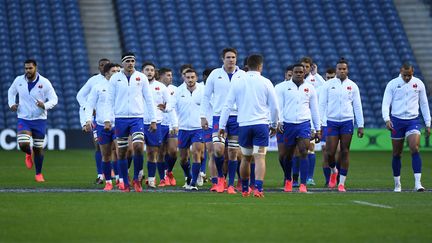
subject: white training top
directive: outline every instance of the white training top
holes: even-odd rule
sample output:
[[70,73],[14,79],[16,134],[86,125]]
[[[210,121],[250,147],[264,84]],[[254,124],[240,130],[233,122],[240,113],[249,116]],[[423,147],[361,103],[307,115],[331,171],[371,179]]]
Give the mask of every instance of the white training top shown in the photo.
[[261,124],[269,124],[269,119],[268,115],[270,112],[270,121],[273,127],[275,127],[279,119],[279,110],[278,103],[274,87],[270,80],[260,75],[260,72],[254,71],[249,71],[244,74],[235,82],[233,82],[231,87],[227,96],[224,96],[225,102],[220,119],[219,124],[219,129],[225,129],[227,121],[229,117],[232,108],[232,104],[236,104],[238,108],[238,114],[237,121],[240,126],[245,126]]
[[192,92],[190,92],[185,84],[180,85],[177,89],[177,91],[175,94],[175,107],[178,119],[178,123],[179,130],[192,130],[201,129],[201,120],[199,112],[198,112],[201,108],[201,104],[203,96],[204,90],[204,86],[198,83],[197,82],[195,90]]
[[325,81],[319,73],[314,74],[308,73],[310,74],[306,77],[305,78],[305,82],[310,84],[314,86],[315,89],[318,93],[318,88],[323,85],[324,85]]
[[[48,79],[37,73],[36,78],[34,82],[36,82],[35,86],[29,92],[27,78],[23,75],[16,77],[12,84],[8,90],[8,102],[9,108],[16,104],[16,96],[18,93],[19,101],[17,112],[17,117],[21,119],[30,120],[47,119],[47,110],[52,109],[58,102],[58,98],[52,85]],[[37,101],[43,101],[44,103],[45,109],[39,108],[36,104]]]
[[92,121],[93,117],[93,110],[96,110],[96,123],[99,125],[104,126],[104,122],[110,121],[114,125],[114,115],[113,110],[109,101],[110,97],[110,93],[111,85],[107,79],[105,79],[105,82],[94,85],[90,92],[90,94],[88,95],[85,113],[86,121]]
[[[163,119],[164,113],[167,113],[173,110],[172,104],[172,100],[170,97],[168,89],[164,84],[156,80],[154,80],[149,83],[149,86],[151,90],[156,112],[156,121],[157,123],[161,123]],[[144,124],[149,124],[152,122],[151,121],[147,115],[148,113],[145,105],[144,108]],[[166,107],[165,111],[160,110],[157,106],[160,104],[164,104],[167,106]]]
[[85,107],[87,103],[88,96],[95,85],[102,83],[104,83],[105,79],[105,77],[100,73],[91,77],[90,77],[80,90],[78,92],[76,96],[76,98],[80,106],[80,108],[79,113],[81,126],[84,126],[86,122],[86,116]]
[[363,128],[364,126],[364,121],[361,102],[360,93],[358,87],[354,82],[347,78],[343,82],[339,79],[335,77],[335,78],[329,80],[320,88],[319,109],[322,123],[327,125],[327,120],[332,121],[341,122],[351,120],[353,120],[355,115],[356,122],[358,127]]
[[[211,100],[213,103],[213,116],[220,116],[226,99],[226,96],[230,89],[230,87],[236,78],[245,73],[244,71],[237,66],[235,71],[230,81],[227,73],[223,67],[215,69],[211,72],[206,81],[205,90],[201,110],[201,117],[206,119],[206,112],[208,112]],[[233,106],[230,115],[237,115],[237,107]]]
[[286,123],[292,123],[297,124],[309,121],[313,122],[313,126],[316,131],[321,130],[320,116],[318,110],[318,99],[316,91],[312,84],[304,82],[298,87],[291,79],[290,81],[282,82],[275,91],[277,95],[279,103],[279,107],[281,111],[281,120]]
[[174,124],[176,121],[177,123],[177,117],[176,112],[174,108],[173,106],[175,102],[175,95],[177,88],[177,87],[171,84],[167,86],[166,85],[168,93],[172,108],[173,108],[170,112],[164,112],[163,114],[163,118],[161,124],[163,125],[171,127],[169,128],[171,129],[174,127],[178,127],[178,124]]
[[[122,69],[120,72],[113,74],[109,81],[112,87],[110,90],[111,95],[110,102],[114,110],[114,114],[116,118],[142,118],[146,115],[151,122],[156,122],[155,107],[152,95],[147,77],[142,73],[138,71],[134,71],[129,79],[126,76]],[[147,105],[147,114],[144,114],[144,105]]]
[[419,116],[419,107],[420,107],[426,127],[430,127],[431,123],[431,117],[427,97],[425,86],[423,82],[414,76],[407,84],[402,78],[400,74],[398,77],[390,81],[386,86],[382,103],[382,114],[384,121],[390,120],[389,112],[391,107],[391,115],[400,119],[413,119]]

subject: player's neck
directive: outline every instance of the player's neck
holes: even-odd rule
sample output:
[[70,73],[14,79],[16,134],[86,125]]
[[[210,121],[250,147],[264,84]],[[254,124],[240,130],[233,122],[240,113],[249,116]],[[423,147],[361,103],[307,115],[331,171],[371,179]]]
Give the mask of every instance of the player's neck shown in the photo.
[[134,73],[135,69],[132,69],[130,72],[124,69],[123,71],[126,76],[130,76]]
[[230,67],[228,67],[224,66],[224,70],[228,73],[231,74],[236,70],[236,66]]
[[193,86],[188,86],[187,84],[187,89],[192,93],[196,88],[196,84]]

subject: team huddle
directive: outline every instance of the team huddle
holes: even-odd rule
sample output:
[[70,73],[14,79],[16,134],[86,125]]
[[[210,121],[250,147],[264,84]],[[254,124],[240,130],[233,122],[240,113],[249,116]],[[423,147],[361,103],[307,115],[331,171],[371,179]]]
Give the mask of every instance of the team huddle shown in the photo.
[[[105,184],[104,191],[110,191],[116,187],[125,192],[133,191],[142,192],[144,183],[148,188],[176,186],[177,182],[173,172],[179,154],[186,190],[197,190],[207,179],[206,170],[208,166],[212,192],[236,194],[240,191],[242,196],[264,197],[263,187],[266,168],[266,155],[270,136],[277,136],[279,160],[284,175],[283,182],[285,192],[292,192],[295,186],[300,193],[306,193],[308,186],[314,185],[315,156],[314,145],[321,142],[323,155],[323,171],[327,188],[336,188],[340,192],[345,192],[349,165],[349,150],[356,123],[358,137],[363,138],[364,123],[360,91],[356,83],[348,78],[348,61],[341,58],[334,68],[329,68],[324,78],[320,76],[311,58],[305,56],[285,70],[285,80],[274,86],[272,82],[261,75],[264,63],[263,56],[255,54],[248,56],[241,70],[237,65],[237,51],[233,48],[225,48],[221,54],[223,67],[204,71],[202,83],[198,82],[199,76],[191,64],[181,66],[182,83],[178,88],[172,84],[173,71],[168,68],[158,68],[152,62],[144,62],[140,71],[136,70],[136,56],[130,52],[122,55],[122,65],[112,63],[107,59],[100,59],[99,64],[100,73],[90,78],[77,94],[77,99],[80,105],[80,119],[83,130],[93,133],[96,151],[97,184]],[[419,107],[425,123],[425,135],[429,137],[431,120],[425,87],[422,81],[413,76],[413,66],[403,63],[399,76],[387,83],[382,103],[382,116],[391,135],[393,149],[392,162],[395,192],[402,192],[400,180],[401,156],[406,139],[411,152],[416,191],[424,191],[421,181],[422,160],[419,153],[420,129]],[[18,113],[18,142],[22,151],[26,153],[26,165],[30,170],[35,163],[37,183],[45,181],[42,174],[43,152],[47,111],[56,105],[58,98],[49,80],[38,73],[36,61],[28,59],[25,63],[25,74],[16,78],[8,91],[8,103],[11,110]],[[144,150],[147,158],[147,174],[144,173]],[[129,178],[129,171],[133,162],[133,177]],[[15,100],[18,93],[19,103]]]

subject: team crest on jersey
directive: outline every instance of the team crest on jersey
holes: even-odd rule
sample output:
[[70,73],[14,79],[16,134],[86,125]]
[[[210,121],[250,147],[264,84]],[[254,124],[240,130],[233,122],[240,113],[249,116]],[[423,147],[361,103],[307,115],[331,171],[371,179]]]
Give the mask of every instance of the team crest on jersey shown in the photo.
[[315,82],[315,79],[311,79],[310,82]]
[[40,89],[44,88],[43,87],[41,83],[38,87]]
[[306,88],[304,90],[305,93],[308,93],[310,91],[308,90],[310,89]]
[[155,90],[158,91],[160,90],[160,87],[155,87]]
[[415,89],[418,87],[416,83],[414,83],[413,86],[414,90]]
[[351,88],[353,87],[349,86],[348,85],[347,90],[351,91],[353,89]]
[[140,81],[140,77],[136,77],[136,81]]

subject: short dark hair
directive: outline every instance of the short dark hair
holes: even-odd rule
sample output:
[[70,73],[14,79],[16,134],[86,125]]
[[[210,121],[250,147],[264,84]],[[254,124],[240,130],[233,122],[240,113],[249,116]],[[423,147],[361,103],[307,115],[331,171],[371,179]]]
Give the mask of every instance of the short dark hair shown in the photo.
[[292,70],[296,67],[302,67],[304,69],[305,68],[303,64],[301,63],[296,63],[292,65]]
[[202,75],[209,76],[210,74],[215,68],[207,68],[203,71]]
[[111,61],[107,58],[101,58],[98,63],[100,64],[102,62],[109,62]]
[[247,63],[249,70],[257,70],[259,66],[263,64],[264,59],[262,55],[258,54],[253,54],[249,56],[247,60]]
[[343,57],[342,57],[338,60],[337,64],[346,64],[348,67],[348,61]]
[[103,75],[107,75],[105,74],[109,72],[111,68],[116,67],[116,64],[114,63],[108,63],[104,66],[103,71]]
[[306,56],[304,58],[303,56],[300,60],[300,63],[307,63],[311,65],[313,64],[313,61],[311,57]]
[[285,72],[292,71],[293,69],[293,65],[288,65],[285,70]]
[[191,73],[191,72],[195,73],[195,74],[198,78],[198,74],[196,70],[192,68],[188,68],[185,72],[186,73]]
[[335,68],[329,67],[331,68],[327,68],[326,73],[332,74],[336,73]]
[[24,64],[32,64],[36,67],[37,67],[37,63],[36,60],[32,59],[28,59],[26,60],[25,60]]
[[180,69],[180,73],[183,74],[183,71],[187,69],[192,69],[193,68],[192,64],[188,63],[181,65]]
[[159,75],[163,75],[168,72],[172,72],[172,69],[171,69],[167,67],[163,67],[159,69]]
[[413,66],[409,63],[406,62],[402,64],[401,69],[403,69],[408,70],[413,68]]
[[149,61],[146,61],[142,64],[141,69],[142,71],[146,65],[147,67],[149,65],[154,67],[152,68],[155,68],[156,70],[156,68],[155,64]]
[[136,57],[134,53],[132,52],[125,52],[127,53],[123,53],[122,58],[122,59],[127,56],[131,56]]
[[237,51],[236,49],[231,47],[226,47],[228,48],[224,48],[222,51],[221,57],[224,58],[226,53],[229,52],[231,52],[235,53],[236,57],[237,55]]

